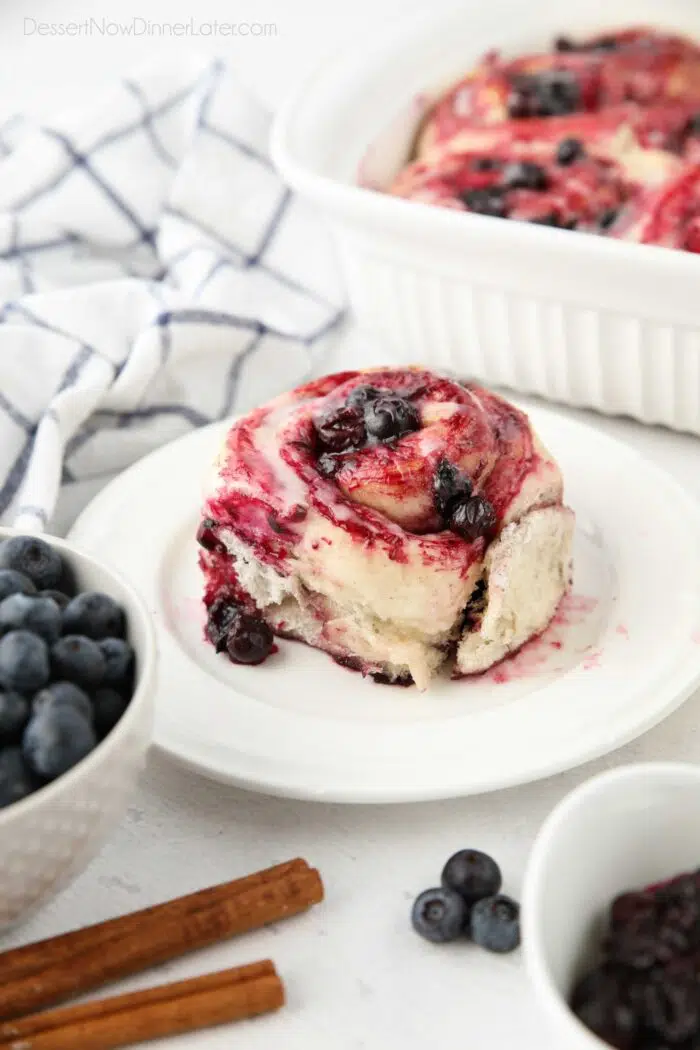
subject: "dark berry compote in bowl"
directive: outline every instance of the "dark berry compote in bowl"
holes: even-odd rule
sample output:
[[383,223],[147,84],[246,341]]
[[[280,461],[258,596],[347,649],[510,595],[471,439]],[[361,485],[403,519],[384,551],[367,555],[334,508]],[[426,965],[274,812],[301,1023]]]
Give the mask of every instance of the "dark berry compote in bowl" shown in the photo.
[[424,688],[442,670],[458,677],[486,670],[545,629],[570,583],[573,514],[564,504],[561,472],[522,411],[485,389],[417,367],[344,372],[315,380],[254,410],[231,426],[210,482],[198,532],[209,643],[236,664],[259,664],[275,651],[274,636],[302,641],[329,654],[333,659],[378,681]]
[[523,941],[529,973],[538,997],[558,1030],[561,1045],[577,1050],[593,1050],[606,1044],[621,1050],[695,1050],[700,1044],[700,770],[690,765],[655,764],[624,767],[591,779],[568,796],[549,817],[535,842],[526,877],[523,904]]

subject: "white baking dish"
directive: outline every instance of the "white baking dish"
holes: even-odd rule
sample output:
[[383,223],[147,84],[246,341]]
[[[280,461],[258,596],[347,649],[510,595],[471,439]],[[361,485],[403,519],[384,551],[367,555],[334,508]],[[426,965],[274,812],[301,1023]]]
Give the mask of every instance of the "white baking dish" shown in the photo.
[[352,305],[360,324],[382,338],[393,355],[450,369],[488,383],[700,434],[700,258],[689,253],[614,241],[580,233],[450,211],[392,197],[357,185],[358,181],[384,183],[403,162],[426,98],[467,70],[474,59],[493,46],[512,53],[549,44],[556,33],[581,33],[641,22],[681,30],[700,39],[700,4],[695,0],[570,0],[566,5],[528,0],[474,1],[375,33],[370,26],[364,38],[324,65],[281,110],[273,131],[273,157],[288,182],[323,211],[333,229]]

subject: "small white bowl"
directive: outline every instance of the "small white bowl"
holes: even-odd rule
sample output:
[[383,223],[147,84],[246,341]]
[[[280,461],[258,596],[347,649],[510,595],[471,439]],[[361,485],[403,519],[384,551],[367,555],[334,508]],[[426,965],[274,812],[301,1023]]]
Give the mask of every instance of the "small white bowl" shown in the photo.
[[[126,612],[130,641],[136,651],[137,667],[135,690],[127,711],[106,738],[86,758],[61,777],[21,801],[0,810],[0,929],[19,923],[50,900],[90,863],[122,816],[145,759],[151,738],[155,687],[156,641],[149,614],[140,597],[118,576],[63,541],[47,535],[46,540],[64,556],[74,570],[81,589],[95,589],[111,595]],[[0,541],[16,531],[0,528]]]
[[594,959],[609,905],[615,896],[700,867],[700,769],[688,764],[652,763],[628,766],[595,777],[569,794],[551,813],[538,834],[528,864],[522,898],[523,944],[525,962],[533,988],[566,1050],[599,1050],[606,1045],[579,1022],[566,1003],[574,984]]

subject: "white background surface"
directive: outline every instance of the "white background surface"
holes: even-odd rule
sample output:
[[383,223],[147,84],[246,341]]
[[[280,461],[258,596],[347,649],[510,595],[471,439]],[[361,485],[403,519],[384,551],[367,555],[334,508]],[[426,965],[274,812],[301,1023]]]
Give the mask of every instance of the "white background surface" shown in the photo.
[[[697,696],[660,728],[604,761],[546,782],[477,799],[404,807],[348,808],[263,799],[208,783],[154,758],[121,828],[93,866],[44,913],[3,943],[10,945],[127,911],[300,854],[321,868],[328,890],[328,902],[310,916],[173,965],[166,976],[199,972],[272,954],[288,983],[290,1004],[280,1016],[240,1028],[182,1040],[172,1045],[215,1050],[231,1047],[342,1050],[417,1050],[456,1041],[475,1050],[517,1046],[521,1050],[555,1050],[555,1043],[529,991],[518,956],[497,959],[462,946],[442,950],[425,945],[409,931],[408,913],[413,895],[436,880],[444,858],[466,844],[494,852],[503,866],[508,892],[518,893],[529,847],[542,819],[563,793],[598,769],[641,759],[698,760],[700,704]],[[97,86],[158,49],[177,53],[188,46],[188,41],[138,37],[57,39],[23,35],[24,18],[77,22],[89,15],[124,22],[135,16],[155,21],[183,19],[277,22],[276,38],[198,40],[203,49],[232,57],[245,81],[274,106],[325,51],[353,34],[371,33],[373,25],[423,6],[418,0],[354,0],[350,5],[308,0],[189,1],[6,0],[0,8],[0,115],[28,109],[41,117],[60,103],[78,103]],[[590,421],[634,444],[700,496],[700,443],[695,439],[592,416]],[[57,526],[64,531],[89,492],[78,488],[63,495]],[[358,350],[339,352],[337,362],[360,352],[368,362],[377,351],[364,344]],[[595,469],[581,448],[581,470]],[[135,983],[164,979],[160,973]]]

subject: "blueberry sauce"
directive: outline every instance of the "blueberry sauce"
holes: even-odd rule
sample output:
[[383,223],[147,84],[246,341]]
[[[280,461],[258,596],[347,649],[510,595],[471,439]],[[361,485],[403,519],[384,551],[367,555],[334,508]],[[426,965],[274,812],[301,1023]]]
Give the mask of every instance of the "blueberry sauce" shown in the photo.
[[[312,514],[321,532],[312,547],[334,542],[322,534],[323,521],[369,551],[375,549],[390,560],[402,564],[419,562],[467,577],[472,565],[483,557],[486,539],[481,533],[470,541],[450,530],[439,507],[457,495],[477,496],[494,509],[488,532],[494,531],[530,473],[539,468],[540,458],[533,445],[527,418],[519,410],[484,390],[418,369],[346,372],[316,380],[249,414],[231,428],[220,460],[218,488],[207,502],[198,535],[207,609],[223,599],[250,616],[259,612],[234,574],[226,538],[244,543],[259,561],[283,576],[292,571],[294,555],[305,534],[305,520]],[[353,438],[361,447],[330,448],[319,439],[318,420],[339,420],[342,425],[349,405],[353,427],[360,411],[366,413],[383,400],[400,405],[398,433],[383,437],[356,431]],[[434,491],[436,466],[444,461],[455,465],[454,492]],[[210,641],[223,652],[227,632],[215,624]],[[338,440],[332,426],[331,445],[346,444],[345,436]]]

